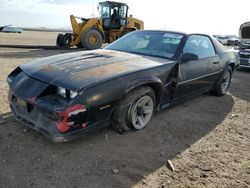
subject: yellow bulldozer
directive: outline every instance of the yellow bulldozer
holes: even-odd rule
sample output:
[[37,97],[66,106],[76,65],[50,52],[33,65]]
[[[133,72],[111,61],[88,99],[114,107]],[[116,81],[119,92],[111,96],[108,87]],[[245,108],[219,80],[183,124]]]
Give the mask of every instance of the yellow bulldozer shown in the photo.
[[[89,18],[89,19],[78,17],[71,15],[70,17],[73,33],[59,34],[57,37],[57,46],[66,47],[73,47],[75,46],[79,48],[85,48],[89,50],[96,49],[100,48],[103,43],[110,43],[114,41],[120,37],[132,31],[144,29],[144,22],[131,16],[128,16],[128,5],[124,3],[116,2],[106,1],[104,2],[100,2],[98,9],[100,13],[100,18]],[[77,19],[81,20],[78,24]]]

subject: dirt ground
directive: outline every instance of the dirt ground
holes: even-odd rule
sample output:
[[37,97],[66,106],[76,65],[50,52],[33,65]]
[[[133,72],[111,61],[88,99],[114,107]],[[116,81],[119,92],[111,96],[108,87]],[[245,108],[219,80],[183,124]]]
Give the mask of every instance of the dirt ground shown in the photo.
[[[90,187],[250,187],[250,71],[244,70],[239,70],[234,73],[230,92],[222,97],[216,97],[205,94],[188,101],[170,109],[156,114],[146,129],[136,132],[130,132],[124,135],[118,134],[109,128],[87,135],[83,138],[72,142],[64,143],[52,143],[36,132],[26,128],[15,120],[8,107],[7,94],[8,88],[5,79],[9,72],[19,65],[37,58],[45,57],[54,54],[72,52],[76,50],[54,50],[9,48],[1,47],[1,44],[48,45],[54,45],[57,33],[41,32],[26,32],[22,34],[8,34],[0,33],[0,114],[6,122],[0,125],[0,187]],[[175,168],[172,173],[168,164],[169,159]]]

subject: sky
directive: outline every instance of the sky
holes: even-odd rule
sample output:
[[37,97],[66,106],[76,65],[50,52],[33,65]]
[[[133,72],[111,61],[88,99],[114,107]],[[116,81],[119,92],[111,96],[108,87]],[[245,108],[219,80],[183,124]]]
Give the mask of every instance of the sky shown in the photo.
[[[129,5],[129,14],[131,14],[135,17],[144,21],[145,29],[163,29],[187,32],[195,32],[213,34],[238,34],[239,27],[244,22],[250,21],[250,0],[168,0],[156,0],[152,1],[140,0],[121,0]],[[97,8],[99,1],[95,0],[0,0],[0,26],[5,25],[12,24],[12,26],[25,27],[33,27],[64,28],[71,28],[69,16],[72,14],[76,16],[88,18],[93,16],[97,17],[99,16]]]

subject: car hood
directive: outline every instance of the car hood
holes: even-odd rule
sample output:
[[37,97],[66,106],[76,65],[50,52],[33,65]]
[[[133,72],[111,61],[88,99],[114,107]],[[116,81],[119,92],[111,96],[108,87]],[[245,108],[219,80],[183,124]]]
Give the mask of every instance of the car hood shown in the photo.
[[93,84],[99,82],[125,74],[162,65],[162,63],[166,63],[168,60],[164,59],[151,57],[116,51],[110,50],[101,49],[97,50],[63,54],[49,57],[45,58],[22,65],[20,67],[26,74],[35,79],[66,88],[75,91]]

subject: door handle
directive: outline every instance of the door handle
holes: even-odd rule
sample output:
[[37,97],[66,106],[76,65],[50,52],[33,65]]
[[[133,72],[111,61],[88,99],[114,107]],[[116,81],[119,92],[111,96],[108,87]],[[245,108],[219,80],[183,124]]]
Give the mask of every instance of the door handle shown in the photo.
[[220,62],[219,61],[215,61],[215,62],[212,63],[214,64],[219,64]]

